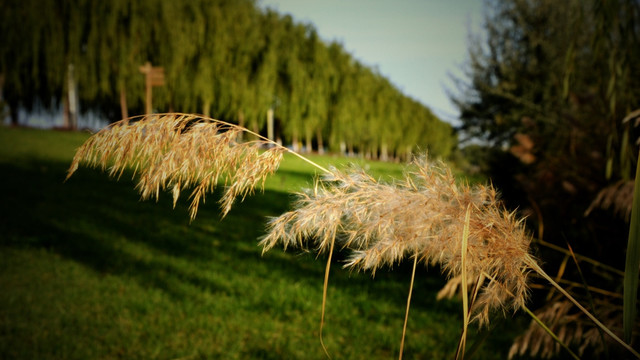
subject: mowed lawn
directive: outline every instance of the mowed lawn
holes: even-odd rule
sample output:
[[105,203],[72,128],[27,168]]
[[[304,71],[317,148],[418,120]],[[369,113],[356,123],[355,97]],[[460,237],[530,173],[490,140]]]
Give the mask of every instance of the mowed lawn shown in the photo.
[[[286,158],[279,172],[267,182],[267,187],[234,208],[226,218],[220,219],[216,194],[210,194],[193,222],[189,221],[186,196],[174,210],[168,192],[157,201],[141,201],[129,176],[116,181],[98,170],[83,168],[65,183],[65,173],[75,150],[89,134],[0,127],[0,359],[325,359],[318,335],[325,257],[299,249],[274,249],[263,255],[257,241],[264,232],[266,219],[287,210],[294,192],[312,184],[314,170],[295,158]],[[330,277],[323,341],[333,359],[393,359],[398,355],[410,276],[410,264],[401,264],[388,271],[379,271],[375,276],[341,269],[342,254],[336,254]],[[404,353],[404,359],[452,359],[462,327],[462,310],[460,301],[436,301],[436,293],[445,282],[439,268],[418,269]],[[506,319],[498,314],[489,333],[472,328],[467,347],[475,351],[472,359],[504,359],[515,336],[529,323],[525,317],[508,315]],[[372,163],[366,166],[378,176],[397,176],[402,172],[399,165]],[[351,160],[327,156],[313,158],[323,164],[343,165]],[[484,339],[479,347],[472,348],[477,339]]]

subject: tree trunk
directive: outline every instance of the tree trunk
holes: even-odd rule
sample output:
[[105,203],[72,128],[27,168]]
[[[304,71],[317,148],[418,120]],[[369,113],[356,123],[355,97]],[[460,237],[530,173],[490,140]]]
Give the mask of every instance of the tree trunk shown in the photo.
[[120,101],[121,115],[121,119],[126,119],[129,117],[128,114],[128,109],[126,95],[126,89],[124,85],[122,85],[120,89]]
[[66,129],[70,129],[70,113],[69,108],[68,93],[67,96],[63,95],[63,122],[62,127]]
[[312,131],[309,129],[308,128],[305,132],[306,144],[305,152],[310,153],[312,152],[312,134],[311,136]]
[[292,147],[294,152],[298,152],[301,150],[299,149],[300,147],[299,145],[297,131],[294,130],[292,137]]
[[207,100],[204,101],[203,106],[203,115],[206,117],[210,117],[210,115],[211,101],[207,99]]
[[388,153],[388,148],[386,143],[384,143],[381,145],[380,154],[380,160],[385,162],[389,160]]
[[11,125],[14,126],[18,126],[19,124],[19,104],[17,101],[13,103],[9,102],[9,108],[11,121]]
[[270,107],[267,112],[267,137],[269,140],[274,141],[274,110]]
[[[245,119],[244,114],[242,110],[239,110],[238,113],[238,125],[243,128],[245,128]],[[243,141],[243,131],[240,131],[238,135],[238,139],[236,139],[240,142]]]
[[412,152],[412,148],[411,146],[407,146],[406,148],[406,152],[405,156],[406,156],[405,162],[410,162],[411,160]]
[[379,158],[378,154],[378,150],[377,145],[375,145],[371,147],[371,159],[374,160],[378,160]]
[[[5,78],[5,74],[4,73],[0,73],[0,114],[4,115],[5,107],[9,107],[9,103],[4,100],[3,91]],[[12,125],[13,123],[13,117],[11,117]],[[4,120],[3,118],[0,120]]]
[[68,98],[67,96],[68,104],[68,128],[74,130],[77,128],[78,102],[77,90],[75,76],[75,70],[73,64],[69,64],[68,67],[67,79],[68,81]]
[[324,154],[324,147],[323,143],[322,132],[320,127],[319,126],[316,133],[317,141],[318,154]]

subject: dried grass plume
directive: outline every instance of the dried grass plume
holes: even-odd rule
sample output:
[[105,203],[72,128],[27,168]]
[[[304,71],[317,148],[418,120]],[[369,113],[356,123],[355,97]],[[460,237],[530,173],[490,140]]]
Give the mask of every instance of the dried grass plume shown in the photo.
[[67,179],[84,163],[105,170],[108,166],[110,175],[120,177],[127,168],[132,168],[139,178],[137,187],[144,200],[153,197],[157,199],[161,190],[171,190],[174,205],[184,189],[192,188],[190,210],[191,219],[195,218],[200,202],[204,202],[206,193],[212,191],[221,180],[227,185],[220,201],[223,216],[227,214],[238,196],[243,197],[252,192],[258,185],[263,185],[266,178],[278,169],[285,148],[273,146],[263,151],[264,145],[272,145],[267,139],[261,138],[247,142],[236,141],[240,133],[248,130],[232,124],[193,115],[179,114],[160,114],[127,119],[117,122],[95,134],[79,148],[68,171]]
[[414,163],[413,171],[407,173],[403,181],[390,184],[381,183],[362,171],[346,173],[334,170],[316,183],[315,188],[300,195],[294,209],[270,221],[268,234],[261,241],[265,251],[280,243],[285,247],[303,246],[310,241],[320,252],[329,249],[334,240],[343,248],[353,250],[346,267],[375,271],[382,266],[391,265],[413,255],[426,264],[440,264],[450,278],[459,278],[463,270],[461,261],[462,241],[466,210],[470,208],[470,218],[466,265],[467,278],[475,279],[481,291],[472,308],[475,318],[483,324],[488,322],[491,309],[516,310],[524,306],[528,294],[527,277],[533,260],[529,253],[530,238],[525,231],[522,221],[504,209],[492,187],[459,185],[449,169],[443,163],[435,164],[424,158]]

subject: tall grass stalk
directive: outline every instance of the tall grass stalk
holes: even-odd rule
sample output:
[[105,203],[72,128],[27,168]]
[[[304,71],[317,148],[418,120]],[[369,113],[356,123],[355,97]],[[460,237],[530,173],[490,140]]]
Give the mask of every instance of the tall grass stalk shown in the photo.
[[399,359],[402,359],[405,340],[407,324],[408,324],[409,312],[413,289],[415,277],[416,270],[418,261],[418,256],[416,253],[413,257],[413,264],[410,283],[409,290],[407,298],[407,302],[405,311],[405,315],[401,340],[399,354]]
[[329,359],[331,358],[325,345],[323,339],[323,330],[325,318],[326,303],[328,287],[329,276],[331,264],[332,256],[334,251],[335,241],[335,237],[331,242],[330,248],[325,270],[323,288],[323,295],[321,309],[321,319],[320,323],[319,336],[322,348],[326,355]]
[[630,343],[632,338],[632,333],[637,313],[637,302],[638,280],[640,269],[640,155],[636,168],[635,186],[634,191],[628,242],[625,267],[624,284],[624,291],[623,316],[624,338],[626,342]]
[[[360,169],[347,172],[324,168],[303,156],[237,125],[199,116],[182,114],[162,114],[145,116],[121,121],[97,133],[78,149],[68,173],[68,178],[83,163],[109,170],[111,176],[121,176],[125,168],[132,168],[139,179],[137,187],[143,198],[158,197],[161,189],[171,190],[175,202],[184,190],[192,187],[190,215],[195,218],[200,201],[221,182],[226,185],[220,201],[222,216],[228,213],[236,198],[244,198],[276,171],[285,152],[289,152],[309,163],[325,174],[316,181],[314,189],[299,194],[293,209],[269,221],[267,234],[260,242],[265,252],[280,243],[284,247],[313,245],[318,252],[330,251],[325,274],[320,335],[322,331],[331,257],[335,245],[352,252],[345,267],[375,272],[379,267],[395,264],[412,255],[415,263],[438,264],[449,277],[462,279],[464,323],[460,354],[464,353],[466,330],[471,320],[485,326],[494,310],[511,311],[523,310],[529,294],[528,275],[532,270],[545,278],[609,335],[636,356],[640,355],[601,323],[543,271],[529,252],[531,237],[525,230],[523,221],[512,212],[506,211],[493,187],[459,185],[445,164],[429,162],[426,156],[415,161],[401,182],[381,183]],[[242,142],[236,140],[241,133],[254,134],[257,140]],[[468,280],[477,284],[471,302],[467,297]]]
[[[586,296],[593,313],[596,314],[596,308],[594,300],[585,277],[583,273],[580,265],[576,257],[570,244],[567,241],[567,247],[571,254],[573,260],[575,264],[580,278],[583,286],[586,291]],[[607,358],[608,358],[608,350],[604,334],[602,329],[598,327],[598,331],[600,335],[601,341],[602,339],[603,348]],[[630,341],[625,341],[630,344]]]
[[[624,276],[624,272],[620,270],[596,260],[580,254],[574,252],[574,255],[578,260],[589,263],[596,268],[600,268],[620,276]],[[568,250],[554,244],[545,241],[541,239],[534,239],[535,243],[546,247],[564,254],[567,256],[571,256],[571,252]]]
[[464,359],[464,355],[466,346],[466,341],[469,322],[469,305],[467,289],[467,264],[468,242],[470,218],[470,204],[469,204],[466,211],[462,236],[461,257],[461,288],[463,308],[463,330],[455,358]]
[[572,296],[565,290],[546,273],[537,263],[533,262],[529,265],[531,265],[533,270],[543,277],[570,301],[581,311],[588,317],[601,329],[608,335],[626,349],[634,355],[635,357],[640,359],[640,354],[628,344],[616,335],[606,326],[593,315],[585,308]]
[[[563,341],[559,339],[557,335],[542,321],[529,309],[526,307],[524,307],[524,311],[550,336],[564,349],[567,351],[572,358],[578,360],[580,359],[577,354],[574,353]],[[510,354],[509,357],[510,358],[516,354]]]
[[[575,359],[579,359],[578,355],[575,354],[553,331],[530,310],[527,306],[523,306],[523,310],[551,337]],[[513,358],[512,357],[515,353],[517,349],[513,346],[509,354],[509,358]],[[494,277],[488,274],[483,274],[491,281],[495,281]],[[523,352],[519,353],[522,355]]]

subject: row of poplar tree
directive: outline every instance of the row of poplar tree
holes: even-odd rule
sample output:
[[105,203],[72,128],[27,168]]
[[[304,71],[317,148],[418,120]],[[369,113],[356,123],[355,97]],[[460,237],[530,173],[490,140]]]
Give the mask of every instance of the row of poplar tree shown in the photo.
[[153,89],[154,110],[159,112],[176,111],[202,114],[239,123],[253,130],[264,131],[268,109],[275,110],[278,136],[286,143],[322,150],[328,147],[334,151],[354,151],[379,157],[405,156],[418,148],[429,151],[432,155],[446,157],[457,142],[450,125],[441,121],[424,105],[404,94],[380,73],[354,59],[339,42],[328,43],[321,39],[312,25],[299,23],[270,9],[260,9],[253,0],[192,0],[188,1],[128,0],[93,1],[85,0],[6,0],[0,15],[0,29],[3,39],[0,45],[0,67],[4,100],[8,105],[15,120],[19,108],[31,109],[35,106],[56,109],[68,94],[68,72],[72,67],[82,111],[96,111],[113,120],[144,111],[145,79],[139,67],[149,61],[155,66],[163,66],[165,73],[164,86]]

